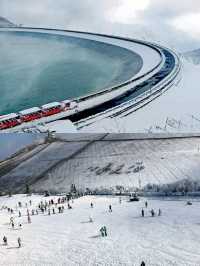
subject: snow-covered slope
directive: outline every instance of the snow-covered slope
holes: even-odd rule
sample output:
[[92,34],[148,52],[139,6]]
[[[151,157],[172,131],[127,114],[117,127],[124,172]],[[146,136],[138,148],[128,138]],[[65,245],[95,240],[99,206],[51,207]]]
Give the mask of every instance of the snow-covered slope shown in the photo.
[[0,27],[12,27],[15,25],[12,23],[8,20],[7,19],[0,16]]
[[200,161],[200,155],[199,151],[200,143],[200,137],[152,139],[145,138],[139,139],[129,136],[117,137],[108,136],[103,135],[100,140],[91,138],[91,140],[83,140],[68,141],[62,140],[51,143],[43,149],[38,149],[37,152],[32,151],[33,156],[28,156],[27,159],[8,170],[6,174],[4,171],[0,178],[0,186],[1,190],[24,191],[26,184],[29,184],[34,191],[42,191],[47,190],[58,192],[62,191],[64,192],[69,191],[71,184],[76,184],[77,188],[85,190],[87,188],[93,189],[98,188],[114,188],[118,185],[130,188],[137,187],[145,187],[148,183],[160,185],[165,184],[170,184],[184,180],[199,181]]
[[[192,206],[186,206],[186,201],[166,200],[148,200],[148,209],[145,208],[145,217],[141,218],[141,209],[144,208],[145,199],[141,199],[139,203],[128,203],[126,198],[122,198],[121,205],[118,198],[104,197],[85,197],[74,200],[74,203],[70,202],[72,209],[68,211],[66,202],[63,204],[65,208],[64,213],[58,213],[58,208],[54,206],[56,213],[49,216],[47,212],[31,216],[31,224],[27,224],[27,209],[24,204],[27,203],[29,211],[37,208],[39,202],[52,199],[57,200],[57,197],[49,197],[19,195],[9,198],[0,196],[0,237],[7,236],[8,242],[8,246],[0,245],[0,266],[21,265],[28,265],[32,266],[47,265],[57,265],[80,266],[90,265],[113,266],[139,266],[143,260],[147,266],[195,266],[199,265],[200,257],[200,243],[199,239],[200,235],[199,224],[200,202],[195,200]],[[10,215],[7,210],[1,210],[1,206],[6,206],[14,209],[14,218],[15,228],[12,230],[10,223]],[[107,226],[108,237],[101,237],[99,230],[102,226]],[[150,217],[150,211],[153,207],[156,213],[156,217]],[[17,238],[20,237],[22,242],[22,247],[18,249]],[[16,206],[19,201],[22,202],[23,207],[16,210]],[[108,213],[108,207],[110,203],[114,212]],[[159,207],[162,211],[162,216],[158,217],[157,214]],[[18,210],[22,211],[22,217],[18,217]],[[94,208],[90,208],[91,201],[94,205]],[[89,222],[89,217],[92,217],[93,222]],[[32,200],[32,206],[29,205],[29,200]],[[20,230],[18,223],[23,224]]]
[[196,65],[199,65],[200,63],[200,49],[198,49],[196,50],[184,53],[183,56],[190,62]]
[[110,119],[104,119],[82,129],[81,132],[119,132],[123,133],[138,132],[151,132],[155,133],[160,132],[199,132],[200,128],[199,103],[200,99],[200,92],[199,88],[200,78],[199,74],[200,72],[200,66],[189,62],[186,59],[182,58],[183,65],[182,68],[182,75],[176,85],[171,88],[161,96],[142,108],[125,117]]

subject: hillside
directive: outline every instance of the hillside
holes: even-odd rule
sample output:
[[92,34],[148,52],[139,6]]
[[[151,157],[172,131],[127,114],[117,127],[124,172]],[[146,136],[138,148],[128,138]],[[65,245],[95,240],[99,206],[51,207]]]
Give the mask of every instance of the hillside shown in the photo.
[[200,159],[199,146],[200,148],[200,137],[170,138],[151,138],[144,138],[138,139],[137,135],[114,135],[99,135],[78,139],[62,139],[37,147],[30,152],[27,152],[27,156],[23,155],[23,161],[16,156],[5,173],[5,166],[2,170],[0,164],[0,187],[2,191],[24,192],[26,184],[30,185],[32,190],[37,192],[47,190],[54,192],[64,192],[69,191],[71,184],[75,184],[77,188],[84,190],[87,188],[92,189],[108,188],[112,187],[114,189],[118,186],[122,186],[130,189],[137,188],[144,188],[150,184],[162,186],[163,185],[177,183],[187,180],[199,183]]
[[0,27],[11,27],[16,26],[14,24],[5,18],[4,18],[0,16]]

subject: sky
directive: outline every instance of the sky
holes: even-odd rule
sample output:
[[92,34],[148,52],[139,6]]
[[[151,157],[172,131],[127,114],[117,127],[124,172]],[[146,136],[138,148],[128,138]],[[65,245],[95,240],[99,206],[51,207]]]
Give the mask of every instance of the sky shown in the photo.
[[12,134],[7,133],[3,134],[1,132],[0,139],[0,161],[1,161],[7,158],[16,152],[25,147],[32,144],[41,141],[39,140],[43,138],[43,136],[39,134],[35,134],[25,133],[21,134],[11,133]]
[[90,31],[127,35],[135,37],[159,41],[180,51],[187,51],[200,48],[200,1],[196,0],[99,0],[41,0],[0,0],[0,16],[5,17],[18,24],[22,24],[32,26],[40,26],[60,28],[85,30]]

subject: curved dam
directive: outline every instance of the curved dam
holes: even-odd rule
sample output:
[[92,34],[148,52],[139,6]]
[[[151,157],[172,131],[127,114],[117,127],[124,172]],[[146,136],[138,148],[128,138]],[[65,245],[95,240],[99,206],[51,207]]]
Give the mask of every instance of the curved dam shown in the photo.
[[[0,114],[15,113],[0,118],[0,124],[9,119],[9,125],[3,125],[3,132],[13,132],[33,127],[40,123],[46,123],[66,118],[78,124],[79,129],[97,121],[103,117],[111,117],[127,115],[151,101],[162,94],[166,90],[173,86],[181,68],[179,57],[172,51],[159,45],[139,40],[101,34],[75,31],[39,28],[15,28],[4,28],[0,30],[0,40],[2,44],[0,72],[0,87],[1,93]],[[53,108],[53,112],[49,109]]]
[[41,32],[19,31],[9,31],[11,32],[0,31],[0,44],[1,42],[0,56],[1,60],[0,65],[0,92],[1,96],[0,103],[0,114],[5,114],[18,111],[35,106],[40,106],[49,102],[58,101],[84,96],[88,94],[98,92],[105,88],[114,86],[122,83],[131,78],[141,70],[143,63],[142,57],[138,54],[127,49],[114,45],[77,37],[59,35]]

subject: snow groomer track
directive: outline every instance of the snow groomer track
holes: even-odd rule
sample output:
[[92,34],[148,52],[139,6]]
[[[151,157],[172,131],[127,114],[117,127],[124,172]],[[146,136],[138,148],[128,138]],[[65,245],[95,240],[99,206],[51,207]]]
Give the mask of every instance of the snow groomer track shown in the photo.
[[[121,117],[126,116],[152,101],[178,82],[181,68],[181,63],[177,54],[170,50],[159,45],[144,41],[116,36],[110,36],[102,34],[83,32],[63,30],[39,28],[4,28],[3,31],[19,31],[45,33],[47,34],[67,36],[83,39],[87,39],[118,46],[138,54],[142,59],[143,63],[142,67],[137,74],[133,74],[132,78],[120,84],[101,90],[96,93],[88,95],[75,99],[70,99],[73,103],[71,108],[62,108],[59,113],[43,117],[38,118],[33,121],[24,122],[20,120],[20,113],[18,118],[21,123],[14,126],[14,127],[1,130],[1,132],[9,132],[18,131],[24,128],[28,128],[41,123],[46,123],[57,120],[66,118],[71,120],[73,122],[81,129],[106,117]],[[41,112],[43,111],[40,106]]]

